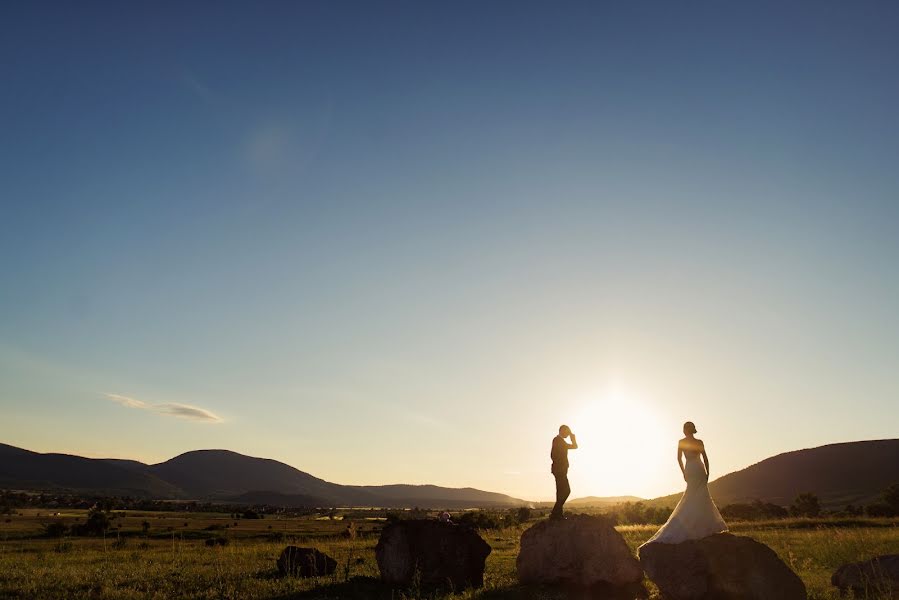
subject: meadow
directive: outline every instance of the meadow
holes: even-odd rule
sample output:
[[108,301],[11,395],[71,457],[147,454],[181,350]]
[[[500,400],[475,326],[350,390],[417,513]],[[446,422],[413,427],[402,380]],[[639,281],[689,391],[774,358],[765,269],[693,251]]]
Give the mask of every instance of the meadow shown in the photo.
[[[53,522],[83,523],[87,511],[62,511],[56,515],[45,510],[25,509],[0,520],[0,598],[42,599],[79,598],[135,599],[140,598],[276,599],[381,598],[399,600],[418,598],[502,599],[549,600],[573,597],[564,590],[518,586],[514,571],[520,535],[528,524],[480,532],[494,549],[487,561],[485,588],[456,594],[415,589],[392,590],[380,585],[374,551],[381,520],[353,514],[359,532],[354,540],[341,535],[348,524],[340,518],[268,516],[264,519],[237,519],[224,514],[126,512],[114,522],[119,529],[102,537],[46,537],[46,525]],[[732,524],[733,533],[751,536],[773,548],[803,579],[813,600],[839,598],[829,576],[839,565],[881,554],[899,552],[899,521],[887,519],[828,520],[796,519],[776,521]],[[287,543],[316,546],[339,561],[333,576],[310,579],[279,577],[274,562]],[[634,550],[655,531],[656,525],[630,525],[617,528]],[[227,540],[224,544],[206,545],[211,538]],[[647,582],[650,599],[658,597],[656,590]]]

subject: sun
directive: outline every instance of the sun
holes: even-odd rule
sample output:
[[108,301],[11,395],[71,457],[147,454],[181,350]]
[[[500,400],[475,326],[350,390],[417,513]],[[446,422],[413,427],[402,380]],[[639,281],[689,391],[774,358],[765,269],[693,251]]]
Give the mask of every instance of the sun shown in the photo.
[[619,390],[610,390],[585,399],[568,424],[576,434],[579,448],[570,453],[572,489],[576,490],[571,497],[633,495],[647,498],[658,495],[659,481],[670,479],[668,471],[677,468],[674,462],[676,455],[672,448],[671,433],[665,430],[659,410],[636,393]]

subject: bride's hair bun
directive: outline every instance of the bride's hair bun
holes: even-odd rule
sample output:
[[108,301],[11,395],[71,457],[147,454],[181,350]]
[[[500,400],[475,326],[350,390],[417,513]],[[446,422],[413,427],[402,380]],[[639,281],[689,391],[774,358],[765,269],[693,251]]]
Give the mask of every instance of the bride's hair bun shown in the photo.
[[693,434],[697,433],[697,429],[694,423],[690,421],[688,421],[683,424],[683,429],[685,433],[693,433]]

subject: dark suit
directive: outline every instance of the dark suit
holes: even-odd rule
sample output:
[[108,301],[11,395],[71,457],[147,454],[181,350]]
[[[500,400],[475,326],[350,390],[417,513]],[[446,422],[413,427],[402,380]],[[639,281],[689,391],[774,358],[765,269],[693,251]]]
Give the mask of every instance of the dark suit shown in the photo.
[[562,510],[564,504],[569,496],[571,491],[567,475],[569,466],[568,457],[568,444],[561,436],[557,436],[553,439],[551,453],[552,464],[551,471],[555,478],[556,486],[556,502],[552,511],[552,516],[561,517],[563,513]]

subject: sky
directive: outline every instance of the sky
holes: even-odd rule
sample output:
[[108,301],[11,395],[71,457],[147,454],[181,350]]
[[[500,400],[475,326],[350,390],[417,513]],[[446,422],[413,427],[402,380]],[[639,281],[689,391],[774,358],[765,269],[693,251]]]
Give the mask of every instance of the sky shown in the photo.
[[728,3],[312,2],[4,3],[0,16],[0,441],[32,450],[158,462],[200,448],[223,448],[282,461],[327,480],[349,484],[425,483],[477,487],[535,501],[554,496],[548,449],[560,423],[570,424],[581,447],[571,453],[572,496],[664,495],[683,488],[674,453],[683,421],[694,420],[709,453],[713,478],[784,451],[843,441],[894,438],[899,428],[899,7],[889,2]]

